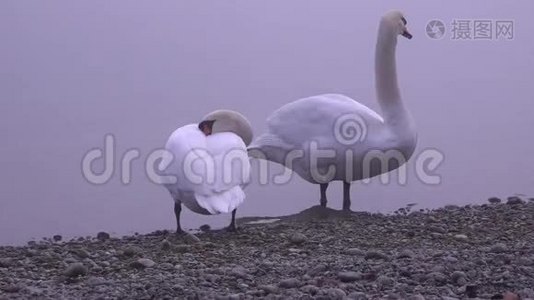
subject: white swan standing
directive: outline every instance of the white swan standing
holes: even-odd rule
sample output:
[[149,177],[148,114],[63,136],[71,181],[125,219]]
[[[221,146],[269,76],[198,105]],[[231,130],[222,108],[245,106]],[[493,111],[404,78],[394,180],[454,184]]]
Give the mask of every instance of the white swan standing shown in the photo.
[[344,95],[328,94],[301,99],[288,104],[273,112],[267,120],[268,132],[258,137],[249,148],[250,155],[278,163],[290,168],[307,181],[320,184],[320,206],[327,206],[326,190],[330,181],[344,181],[343,210],[350,210],[350,182],[372,177],[398,168],[410,158],[414,151],[417,139],[414,123],[401,98],[397,82],[395,52],[398,34],[410,39],[412,35],[407,31],[406,20],[400,11],[392,11],[385,14],[380,20],[375,57],[376,87],[377,99],[383,113],[382,117],[369,108]]
[[160,164],[160,169],[165,176],[164,184],[171,194],[175,202],[174,209],[177,225],[177,233],[183,233],[180,223],[181,205],[183,204],[194,212],[207,215],[232,212],[232,219],[228,230],[236,230],[235,217],[236,209],[244,201],[245,195],[243,188],[248,183],[250,175],[250,164],[246,147],[252,140],[252,129],[245,117],[235,111],[225,110],[219,110],[206,115],[199,124],[191,124],[178,128],[172,133],[167,142],[165,148],[173,157],[171,164],[162,160]]

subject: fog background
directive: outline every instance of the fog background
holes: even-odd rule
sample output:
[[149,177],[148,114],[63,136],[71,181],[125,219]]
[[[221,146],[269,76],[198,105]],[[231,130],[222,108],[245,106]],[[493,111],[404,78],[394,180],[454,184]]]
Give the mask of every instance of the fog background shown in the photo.
[[[238,110],[250,119],[256,135],[265,131],[265,119],[274,109],[299,98],[324,93],[343,93],[380,112],[375,99],[373,63],[378,19],[390,8],[399,8],[404,12],[414,40],[399,39],[397,58],[401,92],[416,121],[419,137],[416,155],[427,148],[436,148],[446,156],[437,172],[442,178],[441,185],[425,185],[414,176],[413,159],[409,164],[408,185],[352,184],[353,210],[389,212],[412,202],[418,203],[417,208],[430,208],[450,204],[484,203],[489,196],[503,197],[518,193],[534,196],[534,147],[532,130],[534,126],[534,39],[533,1],[396,1],[386,2],[283,0],[255,1],[5,1],[0,2],[0,137],[0,244],[15,244],[56,234],[68,237],[107,231],[119,235],[175,228],[171,197],[165,189],[150,182],[144,174],[144,162],[150,151],[163,146],[169,134],[176,128],[196,121],[210,111],[221,108]],[[293,214],[318,203],[320,189],[295,176],[290,183],[282,186],[252,184],[246,189],[247,200],[238,210],[238,216]],[[134,162],[132,183],[122,185],[118,169],[108,184],[96,186],[84,181],[80,166],[83,155],[92,148],[103,147],[104,136],[110,133],[116,137],[116,167],[127,149],[137,148],[143,156]],[[452,41],[450,22],[454,19],[514,19],[514,37],[512,41]],[[231,215],[203,216],[183,210],[183,226],[190,229],[206,223],[216,227],[226,225]],[[431,19],[442,19],[448,26],[443,40],[429,39],[425,33],[425,25]],[[329,207],[341,209],[342,185],[334,182],[328,189]]]

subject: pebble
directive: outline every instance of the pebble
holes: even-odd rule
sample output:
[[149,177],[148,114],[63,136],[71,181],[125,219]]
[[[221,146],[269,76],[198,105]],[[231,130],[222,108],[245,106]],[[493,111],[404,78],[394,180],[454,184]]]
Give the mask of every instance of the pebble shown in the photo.
[[102,241],[102,242],[110,239],[110,235],[106,232],[98,232],[96,238],[98,239],[96,240]]
[[367,300],[370,298],[363,292],[351,292],[348,296],[349,299],[352,300]]
[[397,256],[397,258],[401,259],[404,258],[413,258],[415,255],[413,251],[408,249],[403,249]]
[[139,258],[139,259],[131,263],[130,266],[134,268],[139,269],[150,268],[156,265],[156,264],[153,260],[146,258]]
[[136,246],[128,246],[123,250],[123,254],[128,257],[132,257],[136,255],[141,254],[143,251],[140,247]]
[[376,281],[379,288],[383,290],[388,289],[393,287],[395,283],[395,281],[393,278],[383,275],[382,275],[378,277]]
[[378,259],[386,260],[389,258],[386,254],[380,251],[372,250],[371,251],[367,251],[365,255],[365,259],[375,259],[380,260]]
[[106,285],[110,283],[102,277],[91,277],[86,280],[86,284],[90,286],[95,286]]
[[162,239],[161,245],[162,246],[160,246],[162,250],[166,251],[171,249],[172,247],[172,245],[170,241],[166,239],[164,239],[163,241]]
[[295,288],[300,286],[301,284],[301,282],[296,278],[289,278],[281,281],[280,280],[279,286],[282,288]]
[[470,240],[469,239],[467,235],[463,234],[456,234],[455,236],[454,234],[454,239],[458,241],[466,242]]
[[503,243],[498,243],[494,245],[490,248],[491,253],[492,252],[495,253],[503,253],[508,251],[508,247]]
[[193,244],[199,243],[201,240],[196,235],[189,233],[185,233],[184,237],[185,241],[186,241]]
[[81,263],[71,263],[67,268],[64,273],[67,277],[72,278],[73,278],[86,275],[88,273],[88,269]]
[[350,248],[344,251],[344,253],[348,255],[359,256],[365,256],[366,252],[358,248]]
[[490,197],[488,200],[489,203],[494,204],[498,204],[502,202],[500,198],[496,197]]
[[347,296],[345,292],[342,290],[338,288],[331,288],[325,291],[327,292],[325,293],[328,298],[328,299],[337,300],[341,300],[345,298]]
[[278,287],[274,285],[263,285],[258,288],[262,290],[266,293],[269,294],[273,294],[277,293],[278,289]]
[[520,198],[516,196],[511,196],[513,197],[508,197],[507,200],[507,204],[510,205],[518,205],[523,204],[523,200]]
[[349,271],[347,272],[341,272],[338,274],[338,278],[343,282],[353,282],[361,279],[362,278],[362,274],[358,272],[355,272]]
[[297,232],[296,232],[290,235],[290,242],[294,244],[299,245],[305,242],[306,242],[307,238],[304,234]]
[[319,292],[319,288],[317,286],[313,285],[305,285],[300,288],[300,292],[301,291],[308,294],[312,295],[312,296],[317,294]]
[[211,226],[207,224],[204,224],[200,226],[199,229],[203,232],[207,232],[211,230]]

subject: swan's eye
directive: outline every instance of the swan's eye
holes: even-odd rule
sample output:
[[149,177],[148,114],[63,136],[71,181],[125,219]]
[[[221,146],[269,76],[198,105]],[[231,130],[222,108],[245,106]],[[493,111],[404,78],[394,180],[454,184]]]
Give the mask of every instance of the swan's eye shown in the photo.
[[407,26],[407,22],[405,18],[403,17],[401,17],[401,19],[405,26],[406,24]]

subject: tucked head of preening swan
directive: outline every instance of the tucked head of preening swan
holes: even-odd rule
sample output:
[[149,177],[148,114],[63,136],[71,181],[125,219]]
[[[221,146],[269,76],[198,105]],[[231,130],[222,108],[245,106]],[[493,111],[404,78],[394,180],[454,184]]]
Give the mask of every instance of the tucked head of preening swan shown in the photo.
[[251,143],[253,137],[252,128],[248,120],[241,114],[235,111],[229,110],[216,110],[204,116],[199,124],[199,128],[204,131],[200,126],[209,126],[209,132],[212,134],[219,132],[232,132],[239,136],[247,146]]
[[211,135],[213,130],[212,129],[213,125],[215,121],[213,120],[206,120],[199,123],[198,128],[207,136]]
[[395,30],[396,34],[401,35],[409,39],[413,38],[412,37],[407,28],[407,21],[401,12],[397,10],[393,10],[386,13],[382,18],[382,20],[381,25],[386,24],[390,26]]

